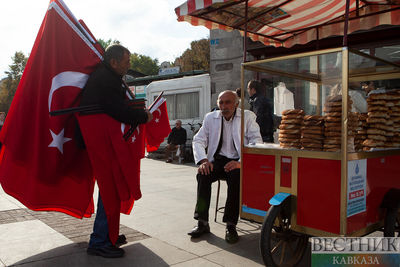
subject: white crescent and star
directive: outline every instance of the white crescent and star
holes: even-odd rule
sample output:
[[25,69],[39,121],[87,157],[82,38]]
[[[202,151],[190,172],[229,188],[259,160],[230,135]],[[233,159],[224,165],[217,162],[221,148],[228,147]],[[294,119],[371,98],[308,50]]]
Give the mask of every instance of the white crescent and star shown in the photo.
[[48,147],[54,147],[58,149],[61,153],[62,155],[63,153],[63,144],[73,139],[65,137],[64,136],[64,129],[62,129],[59,134],[55,134],[54,132],[50,130],[51,135],[53,139],[51,143],[50,143]]
[[[125,132],[125,123],[121,123],[121,131],[123,135]],[[139,135],[140,134],[140,130],[139,126],[136,127],[137,133],[136,135]],[[134,134],[131,139],[132,144],[134,141],[135,143],[136,137]]]
[[[66,71],[67,72],[62,72],[53,77],[50,91],[49,92],[48,103],[49,113],[51,110],[51,106],[54,92],[59,89],[66,86],[74,87],[82,89],[86,83],[89,76],[90,75],[78,72]],[[48,147],[52,147],[57,148],[63,155],[63,147],[64,143],[72,140],[72,138],[64,137],[64,128],[58,133],[60,134],[56,134],[50,129],[49,129],[52,137],[52,141]]]

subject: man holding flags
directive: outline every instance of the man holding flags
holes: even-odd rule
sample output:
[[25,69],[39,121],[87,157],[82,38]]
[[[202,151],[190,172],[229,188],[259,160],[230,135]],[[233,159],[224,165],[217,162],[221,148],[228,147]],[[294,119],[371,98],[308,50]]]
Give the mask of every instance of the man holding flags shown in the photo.
[[[127,96],[129,88],[124,85],[122,78],[127,72],[130,66],[130,51],[121,45],[116,44],[108,47],[104,54],[104,60],[100,66],[91,74],[83,90],[81,102],[81,106],[98,105],[98,107],[115,120],[130,125],[136,125],[145,123],[151,121],[153,116],[149,111],[142,109],[136,109],[128,105]],[[96,175],[99,165],[111,165],[114,163],[111,157],[104,159],[97,154],[102,152],[98,148],[107,144],[105,143],[96,143],[94,147],[90,147],[90,143],[93,138],[90,132],[84,128],[91,127],[96,127],[97,132],[107,130],[101,127],[107,121],[102,121],[100,127],[94,124],[90,117],[98,117],[98,115],[88,115],[83,119],[79,119],[80,125],[83,130],[83,135],[84,139],[87,144],[88,150],[95,176],[98,181],[99,187],[99,195],[97,212],[93,230],[87,251],[88,254],[97,255],[105,257],[122,257],[124,254],[124,250],[115,246],[116,241],[125,242],[124,237],[120,235],[119,240],[112,242],[109,237],[108,223],[108,218],[113,221],[119,221],[119,215],[120,209],[118,201],[113,201],[118,207],[116,210],[112,206],[105,211],[101,196],[112,199],[104,186],[110,182],[104,179],[112,180],[114,174],[111,172],[107,174],[103,173]],[[141,196],[134,196],[135,200]],[[113,216],[118,216],[118,218],[110,218]],[[92,149],[96,151],[89,151]]]

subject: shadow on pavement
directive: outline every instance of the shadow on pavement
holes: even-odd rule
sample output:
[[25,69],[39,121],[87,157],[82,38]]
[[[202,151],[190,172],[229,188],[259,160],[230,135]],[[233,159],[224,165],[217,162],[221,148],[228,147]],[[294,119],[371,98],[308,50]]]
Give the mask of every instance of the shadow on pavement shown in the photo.
[[89,266],[133,266],[170,266],[165,261],[142,244],[138,243],[122,246],[125,251],[125,255],[123,258],[109,259],[97,256],[89,255],[86,252],[86,247],[75,243],[57,248],[33,256],[22,260],[10,266],[55,267],[53,266],[62,267]]

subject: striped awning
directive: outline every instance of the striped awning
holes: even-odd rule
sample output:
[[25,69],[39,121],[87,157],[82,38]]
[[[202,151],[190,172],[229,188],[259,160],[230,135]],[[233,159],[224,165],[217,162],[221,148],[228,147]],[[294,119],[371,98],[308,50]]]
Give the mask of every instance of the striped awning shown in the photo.
[[[346,0],[248,0],[248,14],[247,31],[250,38],[255,41],[261,41],[266,45],[290,47],[296,44],[304,44],[314,40],[321,39],[331,36],[338,36],[343,35]],[[186,21],[196,26],[201,25],[211,29],[220,29],[228,31],[236,29],[244,33],[246,21],[245,16],[246,0],[189,0],[175,9],[179,21]],[[350,0],[350,16],[348,28],[348,33],[360,30],[367,30],[382,25],[400,25],[400,0],[370,0],[366,1]]]

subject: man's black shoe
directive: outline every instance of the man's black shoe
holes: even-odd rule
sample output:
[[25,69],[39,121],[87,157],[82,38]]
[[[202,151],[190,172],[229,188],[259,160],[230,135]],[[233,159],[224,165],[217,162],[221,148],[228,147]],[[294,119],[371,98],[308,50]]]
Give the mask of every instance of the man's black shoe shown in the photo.
[[226,233],[225,238],[226,242],[230,243],[231,244],[236,243],[238,240],[239,239],[238,234],[236,230],[236,226],[234,225],[228,225],[226,229]]
[[191,230],[188,234],[189,235],[194,238],[197,238],[206,233],[210,233],[210,229],[209,224],[206,224],[206,225],[200,222],[198,222],[198,225]]
[[118,247],[122,245],[127,244],[126,237],[126,236],[122,234],[123,235],[119,235],[115,244],[116,247]]
[[87,248],[87,254],[92,255],[101,256],[107,258],[119,258],[124,256],[125,251],[121,248],[119,248],[115,246],[106,246],[108,247],[92,248]]

